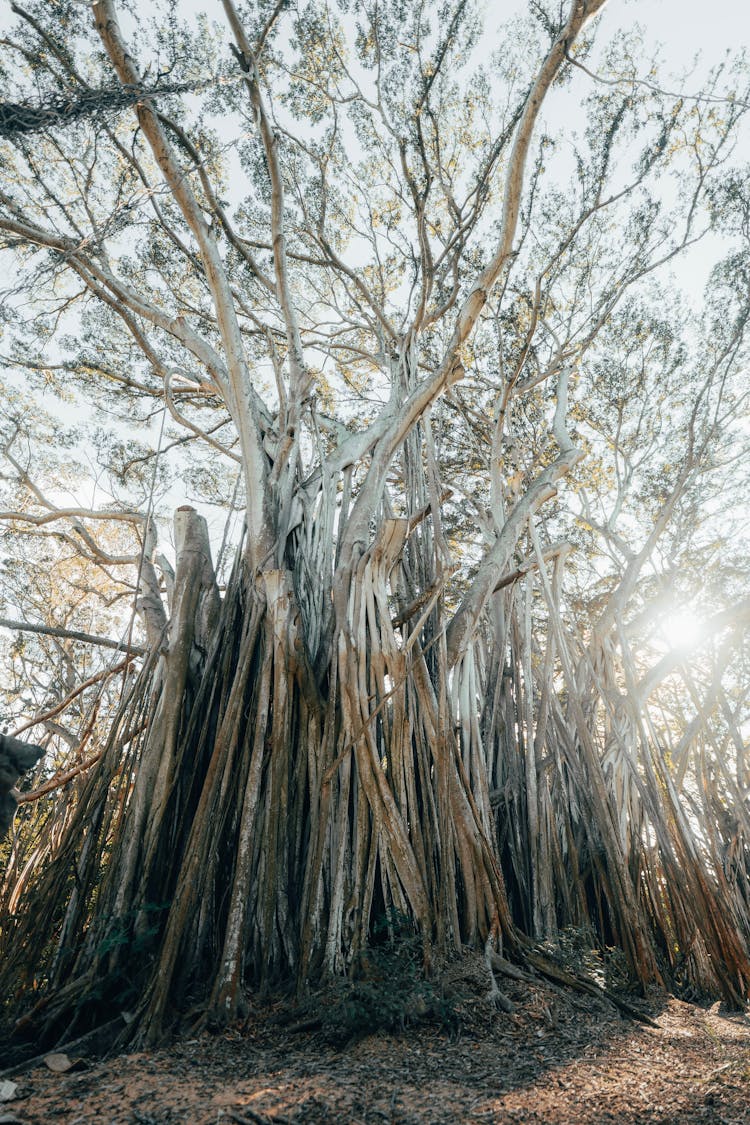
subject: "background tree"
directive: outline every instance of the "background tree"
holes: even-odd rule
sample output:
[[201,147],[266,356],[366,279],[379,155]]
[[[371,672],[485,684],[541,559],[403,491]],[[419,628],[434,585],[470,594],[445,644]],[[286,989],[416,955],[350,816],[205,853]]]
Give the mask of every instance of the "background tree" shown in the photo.
[[[222,26],[155,11],[145,37],[107,0],[92,5],[13,6],[17,21],[7,38],[1,227],[13,265],[5,306],[8,365],[58,402],[86,403],[94,424],[76,436],[98,485],[88,503],[77,478],[70,504],[49,454],[34,456],[45,424],[14,407],[5,436],[8,538],[19,547],[7,603],[28,620],[25,576],[43,565],[80,594],[91,628],[81,630],[68,594],[64,621],[35,634],[82,645],[110,631],[105,615],[129,597],[142,622],[115,629],[130,674],[118,688],[104,659],[88,670],[69,646],[39,674],[39,707],[70,715],[70,693],[107,683],[106,724],[93,736],[69,731],[76,791],[57,787],[56,831],[11,864],[3,938],[5,982],[45,981],[33,1019],[56,1033],[100,1019],[103,1001],[137,1010],[130,1032],[154,1039],[175,1008],[195,998],[220,1022],[243,1010],[245,987],[311,979],[356,965],[381,918],[418,929],[428,963],[479,941],[550,970],[536,943],[573,924],[602,944],[619,943],[638,982],[688,983],[741,1002],[748,980],[743,733],[746,682],[740,612],[712,622],[721,643],[703,696],[674,654],[653,649],[651,620],[690,530],[706,551],[721,481],[740,487],[746,307],[744,181],[730,163],[749,83],[740,65],[714,73],[700,97],[674,97],[638,78],[628,38],[592,55],[597,0],[535,5],[491,59],[480,57],[481,20],[472,5],[259,4],[245,11],[224,0]],[[190,493],[245,512],[241,543],[227,581],[217,581],[206,520],[185,504],[176,512],[173,569],[157,547],[159,497],[179,475]],[[704,328],[662,295],[671,262],[719,229],[732,248],[716,274]],[[538,128],[543,103],[578,97],[585,107],[582,135],[553,138]],[[690,720],[677,722],[668,691],[692,700]]]

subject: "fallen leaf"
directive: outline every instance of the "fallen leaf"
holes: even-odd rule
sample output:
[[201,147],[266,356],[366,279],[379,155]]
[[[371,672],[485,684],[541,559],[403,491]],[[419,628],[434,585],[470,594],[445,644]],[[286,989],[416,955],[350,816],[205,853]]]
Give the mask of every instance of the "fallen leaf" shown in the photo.
[[53,1073],[62,1074],[82,1065],[83,1065],[83,1060],[79,1058],[72,1059],[67,1055],[63,1053],[54,1053],[47,1055],[44,1059],[44,1063]]
[[17,1097],[18,1084],[8,1080],[2,1080],[0,1083],[0,1102],[5,1102],[13,1100]]

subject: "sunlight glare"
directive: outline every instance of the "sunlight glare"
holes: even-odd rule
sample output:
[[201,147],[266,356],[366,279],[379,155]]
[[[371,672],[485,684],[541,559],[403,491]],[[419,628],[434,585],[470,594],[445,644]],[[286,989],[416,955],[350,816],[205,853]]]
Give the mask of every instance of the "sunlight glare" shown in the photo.
[[701,621],[695,612],[686,607],[668,614],[660,622],[660,631],[669,648],[673,650],[688,650],[698,643],[702,634]]

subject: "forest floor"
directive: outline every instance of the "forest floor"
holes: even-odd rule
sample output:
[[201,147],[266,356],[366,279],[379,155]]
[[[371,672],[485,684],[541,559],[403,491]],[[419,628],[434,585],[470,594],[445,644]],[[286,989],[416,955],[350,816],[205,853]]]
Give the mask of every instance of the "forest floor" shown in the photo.
[[[413,1022],[403,1030],[348,1036],[347,1011],[332,1000],[327,1021],[301,1017],[279,1004],[256,1009],[242,1025],[221,1033],[193,1032],[155,1050],[121,1054],[102,1059],[68,1057],[74,1068],[58,1074],[43,1062],[14,1074],[15,1097],[0,1104],[0,1123],[79,1125],[257,1125],[338,1122],[362,1125],[448,1125],[455,1122],[651,1125],[750,1124],[750,1019],[715,1005],[703,1007],[668,998],[650,1007],[655,1027],[621,1016],[606,1002],[545,983],[504,982],[515,1009],[511,1014],[491,1007],[479,989],[464,988],[449,1025],[438,1020]],[[0,1079],[0,1096],[11,1092],[7,1077]]]

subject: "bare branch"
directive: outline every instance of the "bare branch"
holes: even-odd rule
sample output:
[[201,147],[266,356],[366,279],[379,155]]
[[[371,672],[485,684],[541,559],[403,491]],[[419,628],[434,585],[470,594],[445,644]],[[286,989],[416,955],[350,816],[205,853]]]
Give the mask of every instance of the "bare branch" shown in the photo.
[[138,646],[116,641],[84,632],[26,622],[20,622],[0,617],[0,626],[8,629],[33,633],[72,640],[118,651],[126,652],[141,656],[149,651]]

